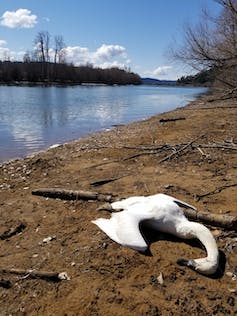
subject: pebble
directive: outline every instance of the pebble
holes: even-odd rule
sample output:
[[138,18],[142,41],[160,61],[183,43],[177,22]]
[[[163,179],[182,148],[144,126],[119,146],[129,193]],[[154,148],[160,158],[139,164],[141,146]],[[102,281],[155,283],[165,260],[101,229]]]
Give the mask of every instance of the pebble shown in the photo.
[[236,289],[230,288],[227,290],[232,293],[235,293],[236,291]]
[[42,242],[45,243],[49,243],[51,241],[56,239],[56,236],[49,236],[45,238],[44,238]]
[[226,276],[231,277],[233,281],[237,280],[237,275],[236,274],[229,271],[227,273],[226,271]]
[[163,275],[161,272],[157,278],[158,283],[161,285],[165,284],[164,283],[164,280]]

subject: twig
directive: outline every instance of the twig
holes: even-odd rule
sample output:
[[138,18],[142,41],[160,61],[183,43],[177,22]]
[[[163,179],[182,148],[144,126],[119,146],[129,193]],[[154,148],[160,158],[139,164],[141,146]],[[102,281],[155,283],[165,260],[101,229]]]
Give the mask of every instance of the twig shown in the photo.
[[0,235],[0,240],[5,240],[13,236],[22,232],[26,227],[27,226],[23,223],[18,224],[16,227],[13,227],[6,231]]
[[201,199],[202,198],[212,195],[219,193],[224,190],[228,188],[237,186],[237,183],[232,184],[223,186],[220,187],[215,189],[215,190],[202,194],[198,195],[195,196],[197,197],[195,197],[197,201]]
[[40,271],[28,269],[10,269],[0,268],[0,273],[13,274],[19,275],[23,275],[27,277],[28,278],[36,278],[47,279],[52,281],[56,281],[67,280],[69,279],[66,273],[64,272],[60,273],[56,272]]
[[209,145],[201,144],[197,146],[193,146],[194,148],[196,147],[203,148],[218,149],[233,150],[237,150],[237,146],[233,147],[235,146],[222,145],[218,144],[211,144]]
[[124,175],[117,177],[105,179],[99,180],[100,181],[91,182],[90,185],[95,187],[104,185],[105,184],[115,181],[116,181],[122,178],[129,176],[131,174],[128,174]]
[[206,135],[204,134],[200,136],[199,136],[193,140],[188,143],[184,146],[178,150],[170,154],[159,161],[159,163],[163,162],[182,152],[183,151],[191,145],[196,141]]
[[142,156],[147,155],[152,155],[157,154],[157,150],[153,151],[155,150],[151,151],[147,151],[139,153],[123,158],[122,161],[126,161],[132,159]]
[[163,123],[166,122],[172,122],[180,120],[186,120],[186,118],[184,117],[179,117],[175,118],[162,118],[158,121]]

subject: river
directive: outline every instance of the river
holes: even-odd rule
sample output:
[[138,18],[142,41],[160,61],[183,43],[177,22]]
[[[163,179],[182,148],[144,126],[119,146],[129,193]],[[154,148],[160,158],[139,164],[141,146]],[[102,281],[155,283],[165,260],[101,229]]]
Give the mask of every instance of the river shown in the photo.
[[144,119],[156,114],[168,111],[183,106],[196,98],[200,94],[206,92],[204,88],[150,86],[143,85],[139,86],[95,86],[83,85],[85,86],[61,87],[33,87],[11,86],[0,86],[0,162],[6,161],[15,158],[24,157],[35,152],[45,149],[56,143],[62,143],[77,139],[82,136],[90,133],[110,128],[115,125],[124,124]]

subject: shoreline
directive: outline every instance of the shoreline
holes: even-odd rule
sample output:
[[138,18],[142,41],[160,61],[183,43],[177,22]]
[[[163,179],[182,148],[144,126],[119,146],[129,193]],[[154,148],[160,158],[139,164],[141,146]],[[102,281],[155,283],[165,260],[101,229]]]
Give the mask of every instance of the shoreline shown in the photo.
[[[36,310],[43,315],[63,315],[69,313],[77,315],[91,315],[95,313],[99,315],[154,315],[157,311],[162,315],[170,315],[170,310],[175,315],[188,315],[233,313],[237,294],[236,281],[237,252],[236,233],[210,227],[223,257],[223,265],[215,278],[205,277],[185,267],[178,266],[175,261],[181,257],[190,259],[205,256],[205,251],[194,242],[178,240],[171,236],[159,235],[146,236],[150,242],[151,257],[119,245],[109,239],[91,221],[99,217],[107,217],[108,213],[98,210],[102,202],[68,201],[40,197],[31,195],[32,190],[43,188],[59,188],[71,190],[84,190],[111,193],[124,197],[162,193],[168,194],[195,206],[200,211],[237,216],[237,201],[236,190],[237,166],[236,161],[237,139],[236,114],[237,110],[237,100],[225,100],[207,101],[217,96],[201,96],[189,104],[171,111],[156,115],[144,120],[116,127],[111,130],[92,134],[29,157],[0,165],[0,236],[14,228],[22,227],[21,231],[17,232],[6,240],[1,239],[1,268],[34,269],[41,271],[67,272],[70,280],[54,283],[40,279],[20,278],[14,275],[0,273],[0,280],[9,282],[9,289],[0,286],[1,304],[0,311],[4,314],[16,314],[23,310],[28,315],[34,315]],[[157,279],[162,274],[164,284],[160,285]]]
[[[81,136],[81,137],[66,141],[62,143],[56,143],[49,146],[45,146],[45,147],[34,152],[34,151],[23,156],[17,156],[17,154],[15,158],[10,158],[6,160],[0,161],[0,167],[5,164],[6,164],[19,160],[23,160],[34,156],[42,153],[49,150],[55,146],[56,145],[62,146],[68,144],[80,141],[80,139],[90,137],[90,135],[98,134],[110,131],[114,129],[115,128],[122,126],[128,126],[135,123],[138,124],[140,122],[148,120],[155,116],[160,115],[174,111],[177,109],[181,109],[184,108],[189,105],[189,103],[195,102],[197,100],[203,96],[205,96],[211,94],[210,89],[208,89],[208,91],[200,93],[195,99],[195,100],[175,109],[165,112],[157,113],[159,114],[154,114],[138,121],[136,121],[124,124],[119,124],[111,125],[110,127],[99,130],[94,132],[90,132],[87,134]],[[194,88],[191,86],[187,86],[187,88]],[[82,86],[87,84],[79,84]],[[93,85],[95,84],[88,84],[89,86]],[[98,84],[98,86],[103,86],[100,84]],[[159,85],[162,86],[164,85]]]

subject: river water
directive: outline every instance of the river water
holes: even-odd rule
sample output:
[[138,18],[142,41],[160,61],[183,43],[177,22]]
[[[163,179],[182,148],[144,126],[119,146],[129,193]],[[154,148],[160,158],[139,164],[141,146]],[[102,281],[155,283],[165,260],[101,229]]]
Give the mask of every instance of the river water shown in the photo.
[[36,87],[0,86],[0,162],[6,161],[18,157],[22,157],[46,148],[56,143],[64,143],[78,138],[89,133],[109,128],[115,125],[124,124],[144,119],[156,114],[174,109],[183,106],[194,99],[200,94],[206,91],[202,88],[148,86],[144,85],[138,86],[84,86],[62,87]]

